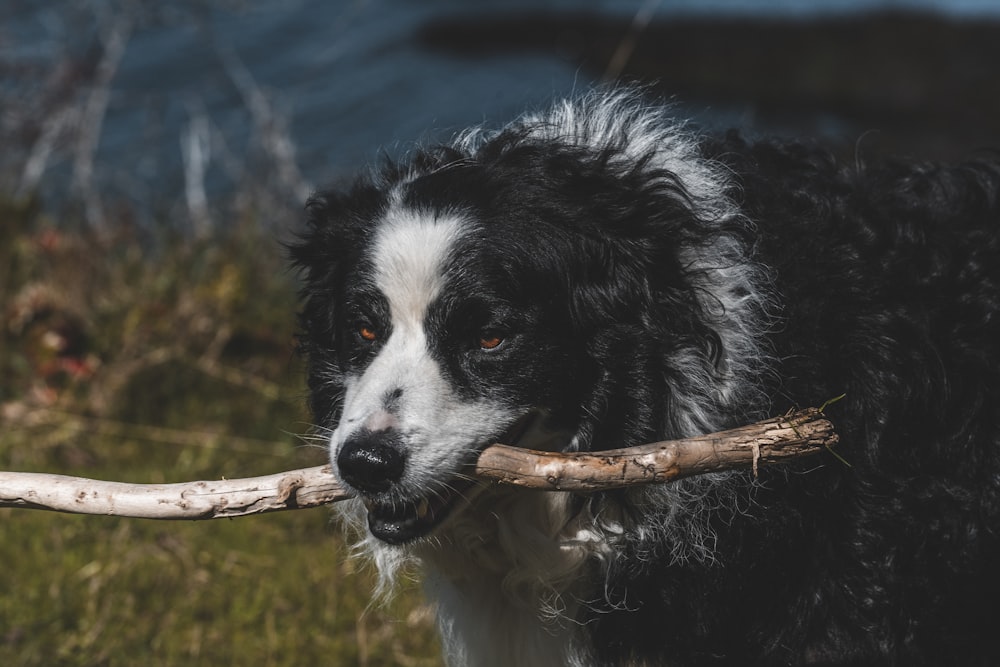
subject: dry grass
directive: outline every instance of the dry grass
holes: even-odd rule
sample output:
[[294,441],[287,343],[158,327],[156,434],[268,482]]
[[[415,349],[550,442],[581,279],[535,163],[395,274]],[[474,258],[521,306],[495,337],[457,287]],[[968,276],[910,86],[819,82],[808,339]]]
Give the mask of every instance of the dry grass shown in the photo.
[[[0,468],[60,473],[137,482],[165,482],[262,474],[322,462],[325,454],[291,434],[307,431],[301,371],[292,347],[294,287],[277,243],[248,221],[198,242],[167,234],[145,247],[127,226],[93,235],[69,233],[47,220],[32,202],[0,201]],[[0,664],[19,665],[325,665],[439,665],[430,617],[412,586],[387,608],[369,608],[372,575],[348,555],[343,538],[327,511],[321,509],[225,521],[186,523],[75,516],[20,510],[0,511]]]

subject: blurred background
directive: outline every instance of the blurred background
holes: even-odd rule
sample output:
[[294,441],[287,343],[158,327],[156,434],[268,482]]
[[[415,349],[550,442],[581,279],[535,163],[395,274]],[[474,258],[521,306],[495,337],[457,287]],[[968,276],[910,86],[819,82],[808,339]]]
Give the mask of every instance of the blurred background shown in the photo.
[[[824,144],[858,164],[894,155],[948,161],[1000,144],[1000,4],[994,0],[479,0],[247,0],[111,1],[6,0],[0,7],[0,470],[43,471],[136,482],[165,482],[254,475],[325,462],[322,444],[310,436],[300,364],[294,352],[295,275],[286,268],[281,242],[291,239],[305,198],[316,187],[343,181],[384,155],[399,157],[417,141],[442,140],[472,123],[498,126],[524,110],[613,81],[639,82],[705,132],[736,126],[748,136],[801,137]],[[387,607],[369,605],[372,578],[326,510],[315,510],[205,523],[163,523],[4,509],[0,522],[0,665],[228,664],[440,665],[429,612],[421,603],[416,576]]]

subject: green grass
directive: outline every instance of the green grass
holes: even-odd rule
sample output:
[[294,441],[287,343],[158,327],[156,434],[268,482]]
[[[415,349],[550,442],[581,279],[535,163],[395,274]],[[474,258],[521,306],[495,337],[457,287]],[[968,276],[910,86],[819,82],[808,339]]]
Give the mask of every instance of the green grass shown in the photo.
[[[277,242],[248,223],[208,240],[192,241],[166,235],[146,250],[127,227],[100,235],[68,233],[45,218],[34,203],[5,200],[0,209],[0,469],[49,472],[134,482],[167,482],[264,474],[324,462],[325,453],[291,434],[308,431],[301,367],[293,349],[295,287]],[[0,665],[440,665],[430,614],[412,583],[385,607],[369,604],[374,578],[364,562],[350,557],[342,531],[325,508],[227,520],[171,522],[71,515],[0,508]]]

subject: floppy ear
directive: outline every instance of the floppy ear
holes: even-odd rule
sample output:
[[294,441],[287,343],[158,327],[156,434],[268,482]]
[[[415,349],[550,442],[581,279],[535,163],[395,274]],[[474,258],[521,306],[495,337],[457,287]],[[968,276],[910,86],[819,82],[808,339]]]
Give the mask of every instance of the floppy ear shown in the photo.
[[721,339],[714,320],[705,312],[700,272],[692,266],[690,238],[697,233],[709,234],[697,228],[702,224],[677,194],[645,191],[643,197],[622,198],[617,207],[607,206],[608,213],[578,241],[577,259],[585,270],[570,288],[570,318],[576,328],[574,338],[586,342],[586,353],[600,378],[580,408],[582,419],[576,441],[581,448],[600,449],[631,446],[662,437],[678,437],[701,432],[715,410]]
[[383,204],[383,196],[373,185],[359,184],[347,193],[328,191],[315,194],[307,201],[305,229],[299,233],[297,242],[287,245],[293,266],[299,269],[302,279],[300,294],[302,307],[298,315],[299,330],[297,334],[298,348],[306,359],[311,411],[318,426],[331,426],[338,417],[343,384],[341,364],[339,320],[345,285],[352,260],[371,230]]
[[298,243],[289,244],[289,251],[294,266],[304,271],[306,286],[311,288],[325,283],[342,263],[345,257],[363,242],[383,208],[385,203],[384,195],[378,188],[366,183],[359,183],[347,192],[332,190],[317,192],[308,199],[305,208],[306,215],[305,228],[298,236]]
[[661,438],[666,434],[679,435],[677,398],[693,391],[688,381],[692,373],[702,375],[712,368],[712,348],[718,336],[699,321],[696,302],[682,272],[661,262],[652,264],[645,258],[639,258],[609,242],[604,252],[608,256],[602,274],[591,276],[572,290],[571,304],[576,340],[586,341],[586,354],[599,379],[594,383],[579,412],[582,418],[575,442],[580,448],[593,450],[631,446]]

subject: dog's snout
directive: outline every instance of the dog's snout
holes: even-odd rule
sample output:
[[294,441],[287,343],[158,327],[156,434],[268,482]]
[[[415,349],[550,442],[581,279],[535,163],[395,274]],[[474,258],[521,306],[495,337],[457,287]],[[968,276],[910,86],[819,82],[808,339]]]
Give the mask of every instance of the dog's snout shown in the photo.
[[337,463],[342,479],[362,493],[374,493],[386,491],[402,478],[405,465],[405,456],[402,450],[398,436],[391,430],[370,431],[364,430],[346,442],[337,457]]

